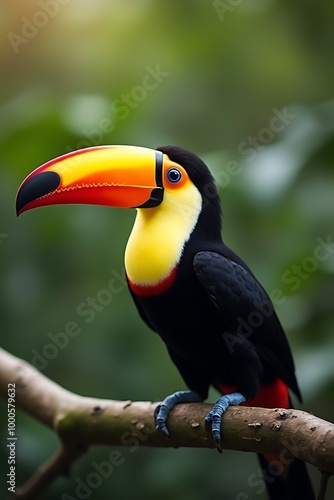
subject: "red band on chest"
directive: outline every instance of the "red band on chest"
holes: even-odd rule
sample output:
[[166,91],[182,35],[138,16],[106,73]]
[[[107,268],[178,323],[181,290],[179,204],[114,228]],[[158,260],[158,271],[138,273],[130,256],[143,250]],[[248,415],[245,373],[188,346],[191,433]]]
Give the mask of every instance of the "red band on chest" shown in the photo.
[[173,284],[175,280],[177,272],[177,266],[175,266],[167,276],[156,284],[149,285],[145,285],[137,284],[133,282],[128,278],[129,285],[131,289],[137,296],[144,297],[154,296],[159,295],[167,291]]

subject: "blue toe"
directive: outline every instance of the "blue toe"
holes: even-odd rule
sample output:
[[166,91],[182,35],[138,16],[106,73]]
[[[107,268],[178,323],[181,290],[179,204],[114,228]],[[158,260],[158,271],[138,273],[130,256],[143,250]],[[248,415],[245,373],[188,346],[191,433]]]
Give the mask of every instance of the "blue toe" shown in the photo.
[[216,444],[217,449],[221,452],[221,447],[220,443],[221,439],[221,429],[222,417],[225,412],[229,406],[239,405],[241,403],[245,401],[245,397],[240,393],[236,392],[231,394],[225,395],[218,399],[212,410],[208,414],[205,419],[205,426],[207,430],[211,430],[213,438]]
[[170,412],[176,404],[184,403],[201,402],[204,400],[201,397],[197,392],[193,391],[178,391],[166,397],[156,408],[154,414],[155,419],[156,427],[168,437],[169,433],[167,426],[167,420]]

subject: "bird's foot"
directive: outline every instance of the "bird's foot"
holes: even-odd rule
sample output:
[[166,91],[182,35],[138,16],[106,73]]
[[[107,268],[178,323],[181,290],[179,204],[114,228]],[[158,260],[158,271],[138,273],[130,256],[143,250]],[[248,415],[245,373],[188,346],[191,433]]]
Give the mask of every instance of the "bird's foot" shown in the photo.
[[185,403],[202,402],[203,400],[197,392],[193,391],[178,391],[168,396],[155,408],[154,415],[156,427],[168,437],[169,433],[166,423],[170,412],[176,404]]
[[206,430],[211,430],[213,438],[215,442],[217,450],[221,453],[222,452],[221,441],[221,428],[222,416],[229,406],[238,405],[246,400],[244,396],[240,393],[237,392],[225,395],[218,399],[212,410],[208,414],[205,419],[205,426]]

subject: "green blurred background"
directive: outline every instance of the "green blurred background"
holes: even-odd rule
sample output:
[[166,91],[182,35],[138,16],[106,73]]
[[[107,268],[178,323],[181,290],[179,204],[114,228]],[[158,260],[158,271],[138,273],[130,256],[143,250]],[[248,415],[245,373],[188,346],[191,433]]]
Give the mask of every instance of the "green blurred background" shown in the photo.
[[[308,0],[178,1],[136,0],[1,0],[0,199],[1,332],[3,348],[31,362],[52,342],[49,335],[64,331],[69,321],[76,322],[81,332],[63,349],[48,348],[54,358],[38,364],[43,373],[69,390],[85,395],[124,400],[158,400],[184,385],[158,337],[144,327],[120,278],[118,292],[109,297],[103,292],[112,276],[122,275],[124,249],[135,215],[134,211],[90,206],[58,206],[29,212],[17,219],[15,213],[15,194],[22,179],[39,164],[71,150],[98,144],[130,144],[151,147],[176,143],[202,156],[218,179],[223,204],[225,241],[248,263],[269,292],[281,290],[276,308],[293,348],[304,403],[302,408],[328,420],[334,421],[333,302],[334,253],[332,245],[334,205],[334,102],[333,25],[334,3]],[[126,461],[86,497],[94,499],[118,498],[203,500],[220,498],[246,500],[266,498],[248,480],[259,469],[254,455],[225,451],[222,456],[210,450],[152,450],[141,447],[135,452],[120,449]],[[18,410],[17,481],[20,485],[56,449],[58,442],[53,433]],[[76,498],[77,477],[84,481],[94,470],[91,462],[107,460],[111,449],[95,447],[73,466],[71,479],[59,479],[43,498],[60,499],[65,492]],[[89,316],[79,316],[77,307],[86,308],[88,298],[97,300],[99,310]],[[2,444],[6,435],[6,402],[1,401]],[[2,472],[7,469],[5,444],[0,446]],[[316,482],[319,475],[311,471]]]

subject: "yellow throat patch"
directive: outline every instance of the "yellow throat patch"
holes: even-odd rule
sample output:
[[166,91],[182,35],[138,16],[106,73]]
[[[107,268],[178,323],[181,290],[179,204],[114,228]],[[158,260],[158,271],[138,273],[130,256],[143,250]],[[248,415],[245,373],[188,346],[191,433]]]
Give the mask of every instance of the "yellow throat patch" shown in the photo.
[[180,260],[185,243],[189,240],[191,234],[197,222],[202,206],[202,198],[200,192],[189,179],[180,189],[165,189],[163,202],[159,206],[152,208],[137,209],[137,215],[134,226],[128,241],[125,254],[125,265],[127,274],[131,282],[140,286],[154,286],[166,278],[176,266]]

